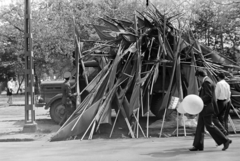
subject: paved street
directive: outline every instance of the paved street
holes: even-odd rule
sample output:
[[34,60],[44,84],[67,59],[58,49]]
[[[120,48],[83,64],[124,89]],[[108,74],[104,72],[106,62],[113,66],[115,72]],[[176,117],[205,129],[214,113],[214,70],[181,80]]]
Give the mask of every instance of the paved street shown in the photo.
[[221,161],[239,161],[240,157],[239,148],[240,150],[240,141],[239,136],[230,136],[233,142],[227,151],[221,151],[222,147],[216,147],[214,141],[210,138],[205,139],[205,151],[199,152],[191,152],[187,150],[192,145],[192,137],[167,138],[133,139],[111,139],[107,140],[103,139],[86,140],[82,141],[76,140],[72,141],[50,142],[43,141],[27,142],[12,142],[0,143],[0,161],[65,161],[67,160],[72,161],[78,160],[85,161],[155,161],[163,160],[164,161],[172,161],[176,160],[181,161],[210,161],[214,160]]

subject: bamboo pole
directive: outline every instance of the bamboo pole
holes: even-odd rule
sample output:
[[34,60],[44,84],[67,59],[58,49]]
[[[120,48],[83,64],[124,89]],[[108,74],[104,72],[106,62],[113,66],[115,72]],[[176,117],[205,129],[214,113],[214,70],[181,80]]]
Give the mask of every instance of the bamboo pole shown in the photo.
[[[76,47],[77,49],[75,53],[76,69],[76,76],[75,80],[76,84],[76,94],[77,92],[76,101],[76,106],[75,104],[76,108],[77,108],[81,101],[80,91],[79,76],[79,54],[80,56],[79,49],[80,51],[79,46],[80,46],[79,43],[77,36],[76,38],[76,43],[77,47]],[[76,37],[76,32],[75,35]]]
[[[138,37],[139,36],[138,29],[138,24],[137,26],[138,20],[137,22],[136,10],[134,13],[135,27],[135,33]],[[138,57],[138,59],[141,53],[141,45],[140,47],[137,40],[136,43]],[[139,64],[138,68],[137,79],[141,79],[140,73],[141,71],[140,67],[141,69],[141,65]],[[138,139],[139,131],[139,130],[138,126],[136,126],[137,130],[137,135],[136,135]],[[139,121],[139,109],[138,107],[137,114],[137,118]],[[142,62],[137,61],[140,63]],[[139,98],[141,99],[140,95]],[[141,42],[141,40],[138,41]],[[133,114],[135,117],[134,113]],[[141,101],[140,99],[139,101]]]
[[131,126],[128,120],[125,112],[121,104],[120,103],[120,108],[122,113],[124,117],[124,119],[127,125],[130,132],[132,138],[135,138],[134,134],[131,128]]
[[[59,131],[63,129],[62,128],[66,126],[69,122],[70,118],[71,120],[72,118],[73,117],[76,112],[77,114],[77,110],[75,110],[72,114],[67,120],[66,122],[65,120],[65,122],[59,129],[56,133],[61,132]],[[84,103],[88,100],[86,99],[87,97],[83,100],[85,101],[81,103]]]
[[[103,72],[99,72],[90,83],[89,82],[83,90],[81,90],[80,95],[91,85],[91,83],[95,81],[102,73]],[[109,62],[102,70],[102,71],[106,69],[107,67],[108,69],[109,64]],[[99,82],[101,80],[100,78]],[[96,82],[96,84],[97,84],[97,83]]]
[[[96,93],[95,91],[92,95],[92,96],[88,102],[85,106],[82,112],[78,118],[78,119],[75,123],[71,130],[72,131],[73,131],[80,119],[84,113],[85,111],[89,106],[92,102],[96,94]],[[101,84],[102,83],[104,79],[101,79],[99,84]],[[109,71],[108,71],[103,78],[105,78],[107,75]],[[95,87],[99,88],[97,86],[97,85]]]
[[149,137],[149,116],[150,104],[149,91],[149,85],[147,88],[147,137]]
[[[165,85],[166,71],[166,63],[163,63],[162,74],[163,74],[162,77],[162,91],[166,91],[165,90]],[[159,35],[159,39],[160,38],[159,40],[159,44],[161,39],[163,42],[163,47],[165,44],[165,33],[166,21],[164,16],[164,25],[163,32],[164,30],[163,35],[163,41],[160,37]],[[163,58],[161,59],[165,59],[166,54],[167,56],[166,50],[163,50],[166,52],[163,54]],[[164,92],[162,93],[162,97],[163,99],[165,95]]]
[[[178,79],[177,86],[178,86],[179,96],[180,101],[184,100],[183,99],[183,93],[182,84],[181,69],[181,62],[180,58],[181,57],[177,58],[177,71],[176,69]],[[184,118],[185,116],[183,112],[182,116],[183,120],[184,131],[184,135],[186,138],[186,131],[185,120]],[[178,127],[177,128],[178,130]]]
[[186,138],[186,129],[184,116],[186,115],[182,114],[183,121],[184,127],[184,135]]
[[92,139],[95,128],[96,124],[96,121],[94,121],[90,134],[88,139],[91,140]]
[[229,120],[231,127],[232,125],[232,128],[235,134],[237,133],[236,130],[236,128],[234,124],[232,119],[231,118],[229,114],[228,119]]
[[96,120],[95,121],[96,116],[91,122],[87,129],[80,140],[83,140],[84,138],[91,126]]
[[[240,120],[240,116],[233,105],[232,104],[230,101],[230,105]],[[233,97],[233,96],[232,95],[232,97]]]
[[82,112],[73,126],[71,130],[72,131],[73,131],[79,121],[86,109],[87,109],[88,105],[86,105],[83,110]]
[[119,108],[115,119],[114,122],[113,126],[111,130],[109,138],[111,138],[115,125],[117,121],[118,115],[119,117],[120,110]]
[[160,138],[162,135],[163,128],[165,119],[167,109],[166,107],[164,112],[162,124],[159,136]]
[[[134,116],[137,122],[138,125],[139,123],[138,124],[139,118],[139,107],[137,110],[137,119],[135,115]],[[138,126],[137,127],[137,134],[136,135],[138,139],[139,136],[139,129],[140,125]]]
[[[128,128],[132,138],[135,138],[134,133],[132,130],[131,126],[128,119],[122,104],[121,102],[117,101],[118,106],[123,116]],[[117,98],[119,98],[118,94],[116,94],[117,96]]]
[[179,114],[177,110],[177,136],[178,138],[179,130]]
[[[78,43],[78,47],[79,57],[78,62],[80,60],[81,65],[83,70],[83,75],[87,86],[89,82],[88,79],[85,66],[83,60],[81,50],[80,40]],[[77,29],[75,29],[77,31],[78,33]],[[74,27],[76,28],[76,26]]]
[[[141,131],[144,137],[146,137],[146,136],[139,122],[139,119],[134,115],[133,115],[137,123],[137,124]],[[137,137],[138,137],[138,136],[137,135]]]
[[[78,112],[78,108],[80,108],[79,106],[67,120],[60,128],[57,132],[58,133],[68,122],[69,124],[69,121],[74,115],[75,114]],[[93,99],[93,95],[91,98],[87,99],[89,96],[89,94],[83,101],[81,104],[81,105],[86,103],[88,100],[88,104],[92,101],[89,101]],[[78,120],[73,127],[75,127],[80,118],[79,116]],[[86,108],[88,108],[86,106],[88,105],[85,105],[85,108],[83,110],[84,113],[85,109]],[[92,83],[88,84],[87,87],[85,87],[84,91],[88,86]],[[93,80],[97,79],[96,78],[96,76],[92,81],[93,83]],[[79,94],[81,95],[83,91]],[[96,87],[95,85],[94,89]],[[82,114],[81,112],[81,114],[80,117]]]
[[[96,120],[96,116],[98,115],[95,115],[94,119],[92,121],[85,132],[81,139],[82,141],[83,139],[87,133],[93,123],[95,124]],[[100,107],[103,101],[103,99],[102,97],[99,104],[99,108]],[[105,88],[104,95],[106,94],[106,90]],[[105,77],[107,75],[106,73]],[[95,128],[95,125],[94,126]],[[91,134],[91,133],[90,132],[90,134]]]
[[144,116],[143,103],[143,90],[144,89],[140,88],[140,106],[142,114],[142,118]]

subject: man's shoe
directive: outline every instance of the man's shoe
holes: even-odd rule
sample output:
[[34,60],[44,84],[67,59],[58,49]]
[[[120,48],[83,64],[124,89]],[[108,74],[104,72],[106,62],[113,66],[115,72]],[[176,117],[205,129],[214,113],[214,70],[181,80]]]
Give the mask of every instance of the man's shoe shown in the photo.
[[224,146],[222,150],[224,151],[229,148],[229,146],[232,142],[232,140],[228,139],[226,143],[224,143]]
[[193,147],[188,150],[190,151],[203,151],[203,149],[195,148],[197,147]]

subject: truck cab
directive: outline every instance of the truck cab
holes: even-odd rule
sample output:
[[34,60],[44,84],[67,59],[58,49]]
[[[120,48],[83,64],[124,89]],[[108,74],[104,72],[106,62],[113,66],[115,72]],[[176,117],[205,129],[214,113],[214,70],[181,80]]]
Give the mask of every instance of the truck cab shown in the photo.
[[[53,121],[58,124],[61,120],[64,115],[65,111],[65,107],[62,103],[62,98],[61,87],[64,81],[64,80],[56,81],[45,81],[41,82],[40,87],[40,96],[37,100],[35,104],[36,107],[43,107],[47,110],[50,110],[50,116]],[[88,77],[89,82],[99,73],[101,69],[97,61],[87,61],[89,62],[84,62],[86,68],[86,72]],[[86,84],[83,76],[80,74],[79,78],[79,82],[80,90],[81,92],[86,86]],[[75,90],[75,80],[74,80],[76,72],[72,71],[72,75],[73,75],[72,79],[70,80],[70,84],[72,88],[72,91],[74,94]],[[82,100],[87,96],[88,92],[84,91],[81,95],[81,100]]]

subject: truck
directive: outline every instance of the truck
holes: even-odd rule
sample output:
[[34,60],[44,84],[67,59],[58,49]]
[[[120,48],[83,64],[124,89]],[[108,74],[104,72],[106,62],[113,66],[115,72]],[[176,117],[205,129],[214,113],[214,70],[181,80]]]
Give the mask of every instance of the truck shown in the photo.
[[[64,81],[65,80],[58,80],[56,81],[45,81],[41,82],[40,87],[40,94],[37,100],[36,99],[35,107],[43,107],[47,110],[49,110],[50,116],[53,121],[58,124],[59,124],[65,112],[65,108],[63,104],[62,103],[62,98],[61,87]],[[84,62],[85,67],[85,71],[87,74],[89,82],[100,72],[101,68],[99,63],[95,60],[90,60],[92,61],[88,61]],[[81,75],[81,69],[80,72],[79,81],[80,91],[84,89],[86,85],[83,75]],[[74,80],[76,72],[74,69],[71,73],[72,73],[72,80],[71,78],[70,83],[72,90],[72,92],[75,92],[75,87],[74,89],[75,84],[75,80]],[[81,100],[82,100],[87,96],[88,92],[84,91],[81,95]]]

